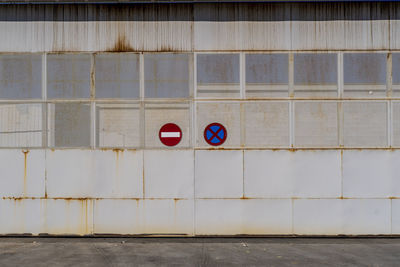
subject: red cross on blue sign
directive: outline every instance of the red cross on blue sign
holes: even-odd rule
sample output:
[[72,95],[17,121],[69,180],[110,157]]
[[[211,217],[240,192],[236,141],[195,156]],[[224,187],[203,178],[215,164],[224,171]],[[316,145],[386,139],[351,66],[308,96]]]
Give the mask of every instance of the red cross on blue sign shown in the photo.
[[207,126],[204,131],[204,136],[205,140],[209,145],[216,146],[222,145],[225,141],[227,137],[227,133],[226,129],[222,124],[218,123],[212,123]]

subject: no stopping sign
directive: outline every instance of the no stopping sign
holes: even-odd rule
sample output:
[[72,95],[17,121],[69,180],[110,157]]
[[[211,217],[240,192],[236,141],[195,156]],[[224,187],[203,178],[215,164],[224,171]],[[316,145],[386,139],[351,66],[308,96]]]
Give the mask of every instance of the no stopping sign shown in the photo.
[[222,124],[218,123],[211,123],[205,128],[204,133],[204,138],[205,140],[209,145],[216,146],[222,145],[225,141],[227,137],[227,131],[226,129]]

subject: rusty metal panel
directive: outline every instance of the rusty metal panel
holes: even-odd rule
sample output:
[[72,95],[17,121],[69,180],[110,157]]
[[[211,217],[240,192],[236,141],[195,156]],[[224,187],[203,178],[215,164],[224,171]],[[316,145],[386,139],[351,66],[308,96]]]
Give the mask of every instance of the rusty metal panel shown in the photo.
[[28,198],[37,197],[35,198],[45,197],[45,176],[46,171],[45,164],[45,150],[41,149],[24,150],[16,149],[0,149],[0,168],[3,172],[0,176],[0,198]]

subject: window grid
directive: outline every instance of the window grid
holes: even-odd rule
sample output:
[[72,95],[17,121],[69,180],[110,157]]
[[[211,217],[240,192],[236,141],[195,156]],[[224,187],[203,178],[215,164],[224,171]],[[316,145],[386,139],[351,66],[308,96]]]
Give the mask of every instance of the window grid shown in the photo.
[[[83,147],[94,148],[98,147],[96,137],[97,122],[96,113],[96,103],[125,103],[140,102],[140,120],[139,125],[141,138],[139,147],[122,147],[125,148],[145,148],[145,139],[145,122],[144,118],[145,110],[145,103],[167,103],[177,101],[177,99],[145,99],[144,94],[145,87],[144,80],[144,53],[139,53],[140,75],[140,98],[135,100],[127,99],[95,99],[95,65],[94,54],[91,54],[90,93],[90,99],[47,99],[47,53],[42,53],[42,96],[41,100],[30,99],[24,100],[20,100],[0,99],[0,104],[28,104],[43,103],[42,114],[42,147],[50,147],[51,135],[49,131],[49,121],[48,104],[65,103],[90,103],[90,134],[91,140],[89,145]],[[387,147],[392,147],[393,143],[393,111],[392,100],[400,100],[396,97],[392,97],[392,53],[380,52],[381,53],[387,53],[386,70],[386,97],[373,97],[369,98],[359,97],[343,97],[343,54],[350,53],[358,53],[349,51],[343,52],[339,51],[337,54],[338,81],[337,86],[338,94],[337,98],[331,99],[338,103],[338,139],[339,147],[344,147],[343,138],[343,103],[350,101],[380,102],[383,100],[387,105]],[[196,141],[198,137],[198,129],[196,129],[196,107],[199,102],[229,101],[233,103],[250,100],[246,98],[245,82],[246,76],[246,56],[248,52],[237,53],[240,57],[240,99],[223,99],[219,98],[211,99],[210,98],[204,99],[197,95],[197,55],[203,53],[193,53],[192,66],[192,70],[193,88],[189,89],[189,98],[181,99],[189,103],[190,130],[189,147],[196,147]],[[293,79],[294,75],[293,62],[294,53],[289,53],[289,65],[288,74],[289,80],[289,96],[284,98],[263,98],[256,100],[265,102],[283,100],[289,101],[290,138],[289,147],[291,148],[295,147],[294,134],[294,117],[295,113],[294,106],[297,101],[307,100],[310,101],[330,101],[330,100],[321,98],[298,98],[293,95]],[[243,119],[243,115],[241,115],[241,127],[244,127]],[[244,129],[239,129],[243,136]],[[240,144],[244,143],[242,136]],[[244,112],[241,106],[241,114]],[[11,148],[3,146],[2,148]],[[26,147],[29,148],[37,148],[35,147]],[[205,54],[213,54],[209,52]]]

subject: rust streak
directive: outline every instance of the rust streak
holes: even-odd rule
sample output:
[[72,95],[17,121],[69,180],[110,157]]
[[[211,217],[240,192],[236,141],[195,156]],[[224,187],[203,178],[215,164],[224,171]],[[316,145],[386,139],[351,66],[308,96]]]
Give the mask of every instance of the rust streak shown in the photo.
[[24,154],[24,177],[23,196],[26,196],[27,190],[27,157],[29,153],[29,150],[26,150],[22,151]]
[[127,36],[121,35],[123,36],[119,36],[117,41],[113,47],[108,51],[110,52],[131,52],[135,51],[131,46],[128,41],[126,37]]

